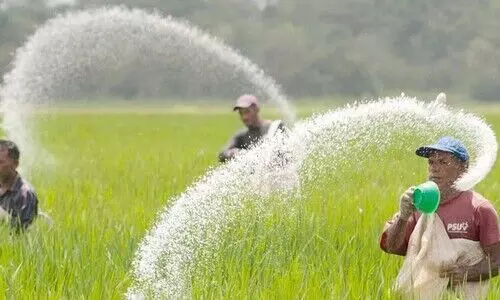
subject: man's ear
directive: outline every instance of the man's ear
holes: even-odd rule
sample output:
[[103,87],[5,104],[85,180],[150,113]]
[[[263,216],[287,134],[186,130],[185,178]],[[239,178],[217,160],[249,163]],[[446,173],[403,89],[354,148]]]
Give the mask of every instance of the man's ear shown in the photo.
[[464,161],[466,162],[462,162],[462,168],[464,172],[468,170],[469,166],[469,161]]

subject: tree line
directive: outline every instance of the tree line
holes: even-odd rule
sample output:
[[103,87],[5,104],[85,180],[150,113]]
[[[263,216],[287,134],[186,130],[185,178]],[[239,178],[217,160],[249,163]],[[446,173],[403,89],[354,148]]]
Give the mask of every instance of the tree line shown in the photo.
[[[254,62],[279,83],[287,94],[295,97],[364,96],[377,96],[400,90],[418,91],[444,91],[463,94],[475,99],[487,101],[500,101],[500,2],[484,0],[473,1],[465,0],[307,0],[269,1],[261,0],[145,0],[141,1],[93,0],[70,1],[72,5],[47,6],[43,0],[26,0],[20,5],[4,6],[0,11],[0,71],[3,75],[12,68],[12,53],[46,20],[67,10],[118,4],[141,8],[184,19],[224,41]],[[80,92],[98,91],[103,96],[132,98],[137,97],[202,97],[207,91],[206,86],[198,85],[187,77],[173,78],[169,71],[158,68],[147,72],[137,72],[136,67],[130,66],[131,70],[124,70],[106,78],[101,78],[99,84],[107,87],[97,89],[94,84],[83,83]],[[230,94],[234,90],[221,88],[221,94]],[[226,85],[234,84],[234,80],[228,80]],[[241,89],[249,87],[241,83]]]

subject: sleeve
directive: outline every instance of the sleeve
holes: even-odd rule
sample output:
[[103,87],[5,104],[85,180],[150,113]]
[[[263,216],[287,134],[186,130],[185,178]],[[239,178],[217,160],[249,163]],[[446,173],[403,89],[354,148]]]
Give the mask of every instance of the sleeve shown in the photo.
[[498,217],[496,210],[490,202],[484,202],[477,208],[476,212],[479,224],[479,240],[482,247],[489,246],[500,242],[500,233]]
[[407,254],[406,253],[410,237],[416,225],[416,220],[415,213],[412,214],[408,220],[405,229],[405,238],[403,244],[399,247],[393,251],[389,251],[387,245],[388,231],[391,226],[395,224],[399,216],[399,213],[396,213],[391,220],[385,223],[383,231],[380,238],[380,248],[387,253],[391,253],[403,256]]
[[32,223],[38,213],[38,200],[37,196],[34,191],[27,190],[23,190],[20,195],[15,206],[16,206],[12,213],[11,224],[11,228],[13,228],[18,232],[27,229]]
[[231,158],[228,152],[231,149],[240,147],[239,146],[239,141],[241,133],[236,133],[226,144],[222,150],[218,153],[219,162],[225,162]]

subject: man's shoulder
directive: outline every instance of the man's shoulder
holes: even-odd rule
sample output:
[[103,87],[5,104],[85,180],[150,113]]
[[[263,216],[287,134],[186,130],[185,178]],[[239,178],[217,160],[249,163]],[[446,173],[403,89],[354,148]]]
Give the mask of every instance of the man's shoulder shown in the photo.
[[25,179],[21,177],[20,178],[20,190],[22,194],[23,195],[27,195],[31,194],[32,195],[36,195],[36,191],[34,187],[30,182]]
[[235,139],[236,138],[242,137],[248,134],[249,132],[248,128],[242,128],[238,129],[233,135]]
[[271,130],[271,133],[275,132],[278,130],[283,131],[288,130],[284,121],[279,119],[275,119],[277,120],[265,120],[264,126],[266,127],[266,132],[270,132]]
[[282,128],[286,127],[286,125],[284,121],[279,119],[275,119],[277,120],[274,120],[271,122],[277,124],[277,127],[281,129]]
[[276,119],[272,120],[267,119],[263,121],[265,125],[269,126],[274,123],[278,124],[278,126],[285,126],[285,122],[284,121],[280,119]]
[[471,203],[474,208],[477,209],[481,207],[483,208],[494,209],[495,209],[493,203],[481,194],[475,191],[470,191],[471,197]]

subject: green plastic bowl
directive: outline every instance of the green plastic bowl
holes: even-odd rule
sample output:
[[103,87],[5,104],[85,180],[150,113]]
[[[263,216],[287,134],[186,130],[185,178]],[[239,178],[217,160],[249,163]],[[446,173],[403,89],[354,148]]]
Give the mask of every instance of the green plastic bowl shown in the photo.
[[413,195],[413,203],[416,208],[421,212],[426,214],[430,214],[434,213],[437,209],[439,205],[440,199],[440,192],[438,186],[432,181],[428,181],[415,187]]

